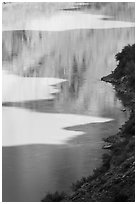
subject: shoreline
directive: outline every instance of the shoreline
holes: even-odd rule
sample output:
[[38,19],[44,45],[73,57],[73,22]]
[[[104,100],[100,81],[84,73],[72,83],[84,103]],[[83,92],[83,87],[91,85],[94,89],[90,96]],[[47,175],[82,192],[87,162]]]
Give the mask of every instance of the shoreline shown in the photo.
[[[92,175],[85,177],[71,185],[73,193],[70,195],[66,195],[64,192],[60,193],[56,192],[53,194],[49,193],[43,198],[42,202],[58,202],[62,201],[69,202],[134,202],[135,200],[135,103],[135,91],[134,87],[135,73],[135,45],[129,46],[124,47],[121,53],[116,54],[116,60],[120,62],[117,66],[113,73],[105,77],[102,77],[101,80],[110,83],[114,86],[116,93],[119,98],[123,103],[125,107],[129,108],[130,112],[129,119],[125,123],[119,130],[117,134],[107,137],[104,141],[109,144],[108,153],[103,154],[102,161],[102,166],[94,170]],[[122,62],[126,58],[126,63],[124,68]],[[132,68],[133,72],[127,71]],[[126,64],[129,68],[127,69]]]

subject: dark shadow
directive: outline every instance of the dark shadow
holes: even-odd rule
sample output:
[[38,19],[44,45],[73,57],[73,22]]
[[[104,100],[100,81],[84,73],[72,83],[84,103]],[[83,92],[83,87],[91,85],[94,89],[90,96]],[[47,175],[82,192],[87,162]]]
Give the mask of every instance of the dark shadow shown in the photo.
[[56,111],[54,105],[54,100],[50,99],[51,100],[42,99],[40,100],[32,100],[28,101],[14,102],[4,102],[3,101],[2,106],[9,107],[14,107],[19,108],[28,109],[32,111],[40,112],[44,112],[57,113],[57,109]]

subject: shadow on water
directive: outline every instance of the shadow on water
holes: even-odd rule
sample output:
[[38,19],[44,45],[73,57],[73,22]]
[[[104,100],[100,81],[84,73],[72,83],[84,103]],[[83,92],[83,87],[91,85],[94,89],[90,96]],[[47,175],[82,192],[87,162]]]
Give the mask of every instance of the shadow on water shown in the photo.
[[72,183],[79,179],[83,176],[86,176],[93,171],[94,168],[100,165],[101,161],[101,156],[104,151],[102,149],[103,141],[101,141],[101,138],[109,136],[111,134],[115,133],[118,125],[116,121],[100,124],[90,124],[66,128],[67,130],[84,131],[84,134],[68,141],[67,145],[29,145],[21,146],[3,147],[3,200],[10,201],[18,202],[22,201],[27,202],[40,201],[44,195],[47,191],[53,192],[57,190],[62,191],[70,192],[71,191],[70,187]]
[[35,100],[29,101],[13,102],[4,102],[3,101],[2,106],[9,107],[14,107],[21,108],[25,109],[24,108],[32,111],[41,112],[56,113],[57,113],[59,112],[55,109],[54,104],[54,100],[47,100],[43,99],[41,100]]

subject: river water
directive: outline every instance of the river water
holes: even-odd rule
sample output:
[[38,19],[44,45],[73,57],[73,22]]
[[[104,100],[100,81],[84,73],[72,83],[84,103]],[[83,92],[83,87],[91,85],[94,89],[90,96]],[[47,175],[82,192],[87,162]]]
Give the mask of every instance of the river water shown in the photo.
[[48,19],[41,18],[40,20],[32,19],[22,27],[12,27],[3,29],[3,93],[3,157],[3,201],[18,202],[30,202],[40,201],[47,192],[61,191],[70,192],[72,183],[84,176],[91,174],[94,168],[98,167],[101,163],[102,147],[103,143],[102,139],[117,132],[119,127],[124,123],[128,116],[128,112],[122,112],[123,106],[116,96],[114,89],[111,85],[100,81],[101,77],[110,73],[116,67],[115,54],[121,50],[125,45],[134,43],[134,23],[114,21],[109,17],[100,16],[77,12],[72,12],[60,12]]

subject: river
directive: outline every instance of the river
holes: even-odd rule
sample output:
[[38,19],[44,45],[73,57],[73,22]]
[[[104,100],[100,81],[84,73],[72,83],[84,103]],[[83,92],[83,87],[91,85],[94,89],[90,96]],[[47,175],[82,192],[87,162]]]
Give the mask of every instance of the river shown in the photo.
[[128,113],[121,111],[123,107],[121,103],[118,99],[112,86],[104,82],[100,81],[101,77],[110,73],[116,67],[115,54],[121,50],[125,45],[134,43],[134,23],[115,21],[106,16],[86,14],[81,12],[72,11],[70,12],[59,12],[47,19],[43,18],[30,20],[22,27],[11,27],[3,29],[3,93],[2,97],[3,101],[3,118],[2,116],[3,138],[2,160],[3,172],[2,176],[3,184],[3,201],[10,202],[31,202],[40,201],[47,192],[63,191],[67,192],[71,191],[71,184],[83,176],[87,176],[92,173],[94,168],[98,167],[101,163],[103,138],[115,134],[128,117]]

